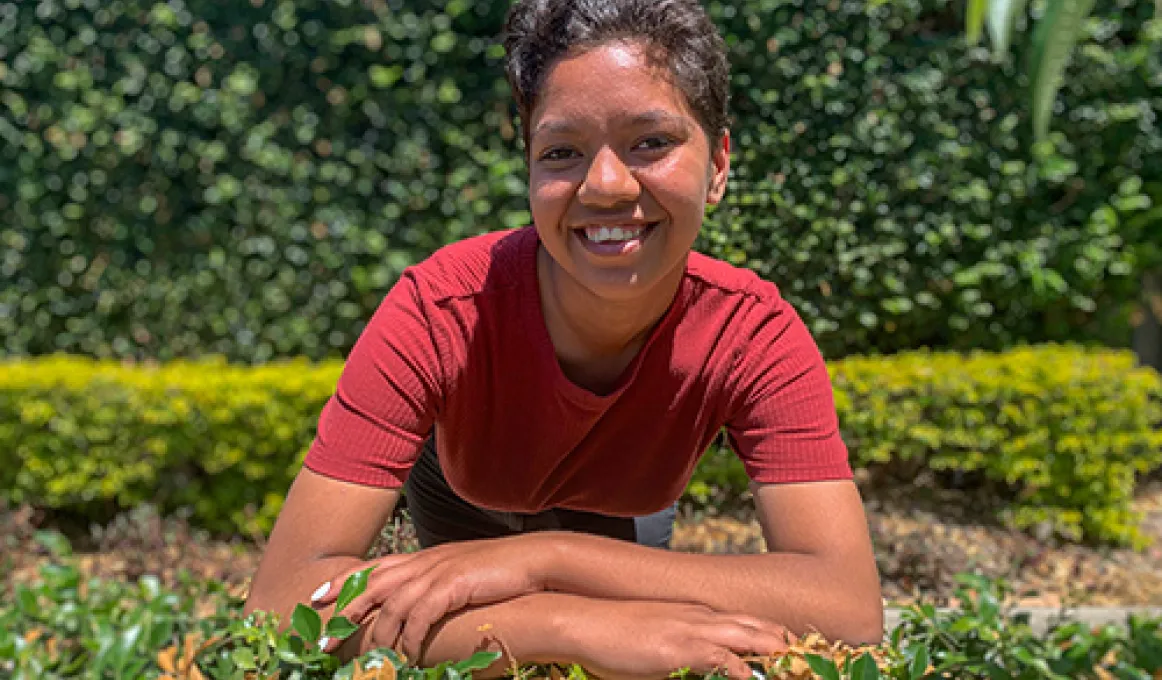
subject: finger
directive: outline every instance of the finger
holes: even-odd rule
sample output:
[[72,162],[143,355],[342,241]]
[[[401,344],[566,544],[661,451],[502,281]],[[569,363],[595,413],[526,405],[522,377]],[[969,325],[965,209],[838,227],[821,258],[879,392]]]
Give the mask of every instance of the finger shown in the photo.
[[415,605],[405,619],[400,641],[404,650],[418,655],[431,627],[447,615],[462,609],[472,602],[472,591],[462,578],[454,578],[426,596]]
[[376,574],[380,569],[401,564],[414,555],[389,555],[370,562],[362,563],[345,571],[338,576],[322,583],[310,594],[310,601],[312,606],[321,607],[328,606],[337,600],[343,586],[351,576],[372,566],[372,575]]
[[743,624],[731,621],[727,619],[710,625],[701,632],[702,638],[719,646],[727,648],[739,654],[749,654],[770,655],[785,650],[787,646],[784,638],[781,634],[766,627],[759,629]]
[[732,616],[734,623],[747,629],[766,640],[775,640],[776,646],[768,651],[760,651],[760,653],[767,654],[785,652],[789,645],[794,642],[794,636],[783,626],[771,621],[752,616],[739,614]]
[[729,649],[714,644],[702,650],[703,661],[700,668],[696,666],[692,669],[707,675],[715,672],[724,673],[733,680],[753,680],[752,668],[737,654]]
[[430,588],[427,576],[423,578],[415,579],[400,588],[388,598],[384,600],[380,608],[379,620],[376,625],[376,640],[380,646],[394,647],[405,623],[417,603],[423,599]]
[[395,598],[403,585],[412,580],[415,571],[408,566],[380,570],[374,573],[374,578],[369,579],[367,587],[363,593],[353,599],[340,611],[335,612],[357,623],[363,623],[369,613],[389,600]]

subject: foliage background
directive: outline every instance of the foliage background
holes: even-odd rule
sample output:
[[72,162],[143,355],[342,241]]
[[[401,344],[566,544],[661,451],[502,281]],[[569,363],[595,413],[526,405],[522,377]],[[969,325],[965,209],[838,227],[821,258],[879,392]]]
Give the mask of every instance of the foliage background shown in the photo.
[[[525,171],[496,43],[506,2],[458,0],[259,0],[224,5],[206,0],[43,0],[0,4],[0,353],[11,356],[61,351],[92,356],[166,359],[216,353],[244,363],[291,356],[342,357],[401,270],[453,239],[527,222]],[[920,347],[997,348],[1016,343],[1067,339],[1124,345],[1139,272],[1151,260],[1162,195],[1162,150],[1162,25],[1149,2],[1102,0],[1069,74],[1052,142],[1031,150],[1021,52],[995,67],[984,50],[965,48],[960,4],[938,0],[741,0],[708,4],[728,41],[733,67],[735,166],[728,201],[709,218],[700,248],[774,280],[801,311],[828,357]]]

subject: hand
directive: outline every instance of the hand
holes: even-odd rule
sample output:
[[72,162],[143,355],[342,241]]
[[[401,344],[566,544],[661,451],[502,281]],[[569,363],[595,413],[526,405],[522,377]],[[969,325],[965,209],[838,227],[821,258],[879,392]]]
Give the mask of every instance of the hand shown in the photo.
[[[324,594],[311,600],[314,606],[323,607],[335,602],[346,578],[373,565],[365,591],[338,613],[361,625],[366,622],[369,614],[379,608],[374,637],[379,645],[395,647],[397,639],[404,650],[419,650],[431,627],[445,616],[471,605],[488,604],[542,590],[545,578],[545,557],[548,547],[535,533],[504,538],[449,543],[410,554],[389,555],[358,566],[324,584],[316,591]],[[323,651],[333,651],[339,642],[333,641],[324,646]]]
[[786,650],[793,637],[782,626],[748,615],[723,613],[701,605],[660,602],[584,600],[593,605],[572,608],[565,616],[565,652],[589,671],[601,678],[664,678],[683,667],[703,675],[717,671],[737,680],[752,680],[752,669],[742,660],[741,655],[768,655]]

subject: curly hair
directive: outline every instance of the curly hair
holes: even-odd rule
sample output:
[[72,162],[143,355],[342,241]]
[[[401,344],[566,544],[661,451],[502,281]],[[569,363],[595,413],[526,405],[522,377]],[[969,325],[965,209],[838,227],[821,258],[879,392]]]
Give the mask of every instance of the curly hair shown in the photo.
[[729,68],[724,41],[698,0],[516,0],[509,11],[505,27],[506,73],[517,107],[527,146],[530,119],[548,71],[558,60],[610,42],[624,41],[642,45],[650,59],[669,71],[711,141],[723,133],[729,125],[728,100]]

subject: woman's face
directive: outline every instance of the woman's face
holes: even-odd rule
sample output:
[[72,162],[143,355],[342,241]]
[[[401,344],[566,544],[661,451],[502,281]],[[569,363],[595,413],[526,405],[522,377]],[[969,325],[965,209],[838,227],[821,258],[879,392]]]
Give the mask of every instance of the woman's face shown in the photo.
[[701,226],[706,204],[718,203],[724,193],[729,166],[729,138],[725,134],[711,145],[681,91],[671,83],[668,74],[646,60],[640,48],[630,43],[610,43],[558,62],[549,71],[530,121],[529,153],[532,215],[540,237],[552,260],[572,279],[597,297],[613,301],[627,301],[651,292],[658,283],[679,281],[689,252]]

